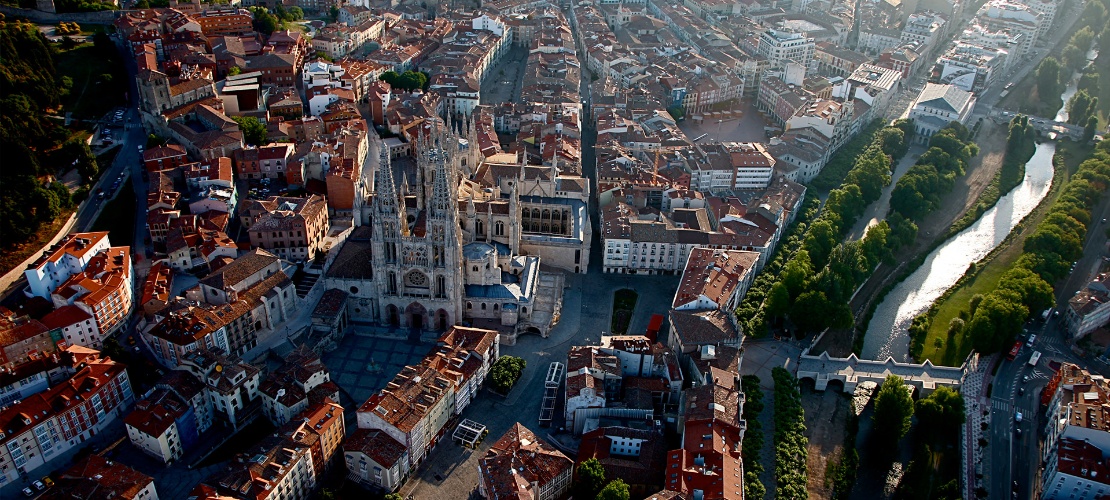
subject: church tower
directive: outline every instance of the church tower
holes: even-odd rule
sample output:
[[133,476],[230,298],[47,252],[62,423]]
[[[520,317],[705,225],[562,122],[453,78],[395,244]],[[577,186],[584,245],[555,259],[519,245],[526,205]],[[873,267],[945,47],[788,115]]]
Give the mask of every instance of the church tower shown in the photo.
[[[374,272],[373,277],[379,297],[394,296],[398,293],[398,275],[396,271],[397,258],[403,236],[403,231],[407,232],[403,199],[399,202],[392,172],[388,148],[381,148],[378,167],[375,177],[376,182],[372,213],[373,223],[372,258]],[[383,310],[380,318],[387,324],[397,323],[398,318],[395,311],[389,315]]]

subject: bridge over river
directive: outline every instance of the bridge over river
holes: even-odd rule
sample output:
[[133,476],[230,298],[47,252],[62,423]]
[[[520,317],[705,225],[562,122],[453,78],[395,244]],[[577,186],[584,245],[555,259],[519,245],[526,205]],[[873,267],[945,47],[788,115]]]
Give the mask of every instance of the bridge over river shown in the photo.
[[972,353],[960,367],[935,366],[928,360],[921,364],[898,362],[889,356],[885,361],[859,359],[854,353],[846,358],[830,357],[826,351],[818,356],[809,355],[807,350],[800,356],[796,375],[800,380],[808,378],[814,382],[816,390],[824,391],[832,382],[839,382],[843,392],[852,393],[860,383],[869,381],[880,385],[888,375],[896,375],[903,378],[906,384],[914,387],[921,396],[926,396],[940,386],[946,386],[958,389],[968,374],[978,367],[978,353]]

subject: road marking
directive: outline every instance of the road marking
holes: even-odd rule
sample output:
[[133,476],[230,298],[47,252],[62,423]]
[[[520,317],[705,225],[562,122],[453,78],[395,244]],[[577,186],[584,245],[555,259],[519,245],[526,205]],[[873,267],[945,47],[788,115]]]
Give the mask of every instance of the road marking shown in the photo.
[[1012,407],[1011,403],[1003,400],[996,399],[992,399],[991,407],[996,410],[998,410],[1006,412],[1010,412]]

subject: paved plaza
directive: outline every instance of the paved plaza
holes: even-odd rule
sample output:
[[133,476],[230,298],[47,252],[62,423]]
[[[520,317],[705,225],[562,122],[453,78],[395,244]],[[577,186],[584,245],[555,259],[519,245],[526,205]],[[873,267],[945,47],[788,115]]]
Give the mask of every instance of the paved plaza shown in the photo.
[[345,336],[338,349],[324,354],[322,359],[330,371],[332,380],[347,392],[354,401],[356,405],[360,405],[374,393],[383,388],[404,366],[418,363],[435,345],[427,336],[421,341],[410,340],[397,329],[392,332],[369,326],[355,324]]

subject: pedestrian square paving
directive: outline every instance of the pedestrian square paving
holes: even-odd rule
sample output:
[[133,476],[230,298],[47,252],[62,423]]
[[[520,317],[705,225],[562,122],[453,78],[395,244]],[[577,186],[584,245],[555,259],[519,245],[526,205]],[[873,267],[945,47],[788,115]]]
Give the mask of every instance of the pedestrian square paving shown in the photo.
[[332,380],[341,387],[359,404],[384,387],[404,366],[418,363],[432,348],[433,344],[412,342],[406,339],[381,336],[360,335],[356,325],[354,331],[347,334],[337,349],[323,355],[323,360],[330,372]]

